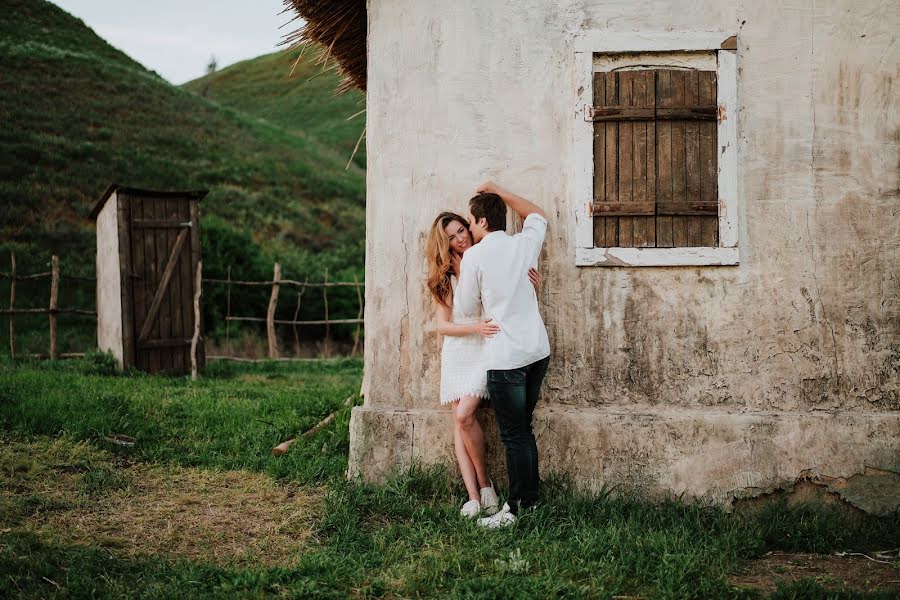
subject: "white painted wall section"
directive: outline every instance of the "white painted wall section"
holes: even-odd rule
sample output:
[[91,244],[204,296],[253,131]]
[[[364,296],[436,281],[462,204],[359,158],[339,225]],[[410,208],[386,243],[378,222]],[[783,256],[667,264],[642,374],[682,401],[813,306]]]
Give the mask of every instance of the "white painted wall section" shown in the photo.
[[97,243],[96,271],[97,281],[97,334],[98,346],[101,351],[110,351],[120,365],[123,365],[122,318],[122,285],[120,269],[118,216],[118,195],[114,193],[107,201],[98,216],[96,221]]

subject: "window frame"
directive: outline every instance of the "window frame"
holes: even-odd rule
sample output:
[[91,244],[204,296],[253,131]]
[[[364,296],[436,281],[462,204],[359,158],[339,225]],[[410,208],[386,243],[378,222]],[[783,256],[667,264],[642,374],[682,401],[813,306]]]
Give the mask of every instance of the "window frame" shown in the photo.
[[[576,266],[604,266],[627,267],[656,266],[714,266],[739,264],[738,229],[739,201],[737,175],[737,103],[736,35],[714,30],[710,32],[588,32],[575,37],[576,88],[574,142],[576,170],[575,176]],[[719,245],[715,247],[681,247],[667,248],[595,247],[593,228],[593,121],[585,120],[587,108],[593,106],[594,54],[604,55],[610,69],[622,66],[617,55],[643,53],[672,53],[672,65],[709,68],[708,52],[715,52],[717,83],[716,96],[719,116],[717,130],[718,163]],[[694,59],[677,55],[685,52],[707,52],[706,57],[700,54]]]

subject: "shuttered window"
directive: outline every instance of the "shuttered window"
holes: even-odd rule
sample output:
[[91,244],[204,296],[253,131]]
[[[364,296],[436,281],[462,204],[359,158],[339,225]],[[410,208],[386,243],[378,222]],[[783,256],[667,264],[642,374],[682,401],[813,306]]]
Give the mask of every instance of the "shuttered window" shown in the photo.
[[593,106],[588,117],[593,121],[594,176],[592,205],[594,246],[600,248],[625,247],[633,248],[716,247],[718,243],[717,87],[716,72],[692,69],[646,69],[593,73]]

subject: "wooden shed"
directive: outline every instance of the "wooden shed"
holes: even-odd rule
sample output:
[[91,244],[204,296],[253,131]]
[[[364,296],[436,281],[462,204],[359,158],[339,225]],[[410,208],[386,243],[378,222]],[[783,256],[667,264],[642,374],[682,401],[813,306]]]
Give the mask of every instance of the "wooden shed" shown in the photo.
[[[98,345],[101,350],[111,352],[123,368],[131,366],[147,372],[186,373],[191,372],[191,347],[195,329],[194,301],[197,290],[196,274],[200,260],[199,204],[208,191],[155,191],[124,187],[114,184],[107,189],[91,214],[97,225],[97,285]],[[200,368],[205,362],[202,317],[198,329],[197,363]]]

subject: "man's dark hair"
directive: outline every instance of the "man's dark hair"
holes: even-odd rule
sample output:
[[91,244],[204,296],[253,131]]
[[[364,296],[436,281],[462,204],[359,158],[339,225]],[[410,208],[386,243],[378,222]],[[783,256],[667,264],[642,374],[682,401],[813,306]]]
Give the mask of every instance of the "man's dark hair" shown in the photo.
[[481,193],[471,198],[469,204],[472,215],[476,220],[486,218],[488,231],[493,231],[504,230],[506,226],[506,205],[498,194],[491,193]]

